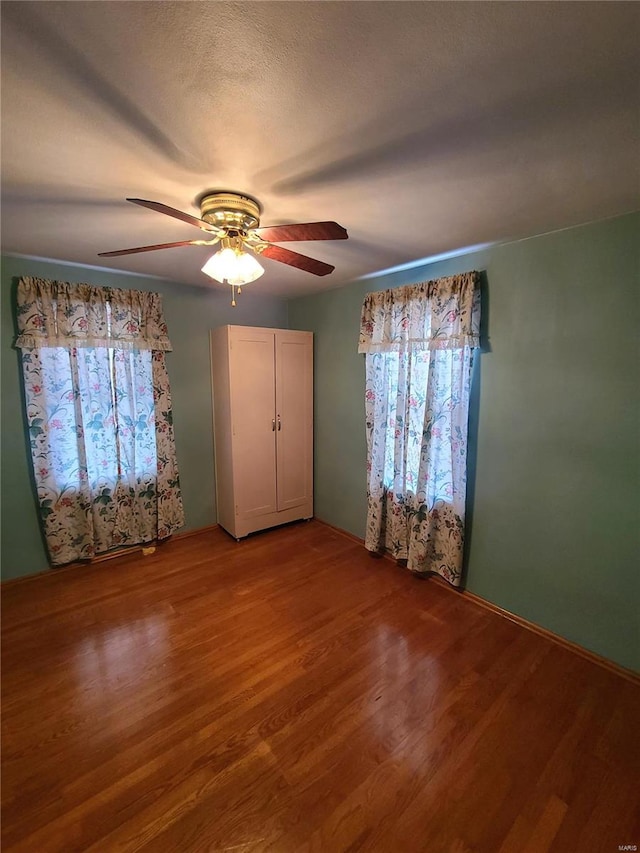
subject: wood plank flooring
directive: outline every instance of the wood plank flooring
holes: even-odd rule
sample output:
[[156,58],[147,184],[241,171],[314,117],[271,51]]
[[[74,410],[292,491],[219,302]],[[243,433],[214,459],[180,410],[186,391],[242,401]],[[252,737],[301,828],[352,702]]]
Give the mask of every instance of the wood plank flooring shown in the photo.
[[137,554],[8,586],[3,592],[3,852],[52,853],[78,851],[221,851],[435,853],[600,853],[640,842],[638,783],[640,776],[640,687],[429,581],[418,580],[389,561],[372,559],[360,545],[314,521],[267,532],[237,543],[220,530],[165,544],[147,558]]

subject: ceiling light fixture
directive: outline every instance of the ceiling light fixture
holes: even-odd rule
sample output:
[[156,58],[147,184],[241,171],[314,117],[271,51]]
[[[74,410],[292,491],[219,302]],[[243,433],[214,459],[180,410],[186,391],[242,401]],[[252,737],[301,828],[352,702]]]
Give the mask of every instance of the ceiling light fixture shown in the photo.
[[280,246],[280,242],[348,239],[347,230],[334,221],[325,221],[260,227],[261,204],[252,197],[232,191],[206,191],[199,200],[201,219],[160,202],[136,198],[126,199],[130,202],[167,215],[198,228],[206,233],[207,240],[185,240],[99,253],[100,257],[115,257],[184,246],[212,246],[220,243],[220,250],[210,257],[202,268],[202,272],[221,283],[227,282],[232,287],[232,306],[235,306],[235,290],[261,276],[265,269],[253,258],[253,253],[318,276],[325,276],[334,270],[334,266]]
[[264,273],[264,269],[252,255],[242,251],[242,239],[238,236],[222,237],[222,248],[208,259],[202,268],[202,272],[221,283],[227,282],[232,287],[232,306],[236,306],[235,297],[235,288],[240,292],[240,287],[257,279]]

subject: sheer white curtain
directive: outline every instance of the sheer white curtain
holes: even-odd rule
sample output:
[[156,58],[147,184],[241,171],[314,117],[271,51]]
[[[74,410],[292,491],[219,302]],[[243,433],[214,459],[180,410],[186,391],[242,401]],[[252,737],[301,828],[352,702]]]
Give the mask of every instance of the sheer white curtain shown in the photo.
[[365,400],[368,456],[368,512],[365,546],[372,551],[387,550],[398,559],[406,560],[409,570],[419,573],[436,572],[456,586],[461,582],[464,535],[469,399],[474,352],[479,344],[480,301],[479,273],[473,272],[429,282],[368,294],[363,305],[359,351],[366,354],[366,381]]
[[56,565],[102,553],[114,547],[152,541],[170,535],[184,523],[172,423],[171,401],[164,354],[170,347],[159,294],[103,288],[26,278],[18,283],[18,323],[20,333],[16,345],[21,349],[26,408],[33,466],[41,518],[51,562]]

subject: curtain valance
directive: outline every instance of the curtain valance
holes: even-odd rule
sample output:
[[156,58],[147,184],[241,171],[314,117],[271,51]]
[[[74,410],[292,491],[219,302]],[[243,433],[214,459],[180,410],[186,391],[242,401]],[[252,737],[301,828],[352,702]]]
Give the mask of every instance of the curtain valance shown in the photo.
[[471,271],[463,274],[407,286],[367,294],[363,304],[358,352],[363,353],[375,352],[414,351],[433,349],[450,349],[479,346],[480,295],[479,272]]
[[17,348],[64,347],[108,347],[126,349],[170,351],[172,349],[163,315],[162,298],[159,293],[98,287],[87,284],[74,284],[31,277],[24,277],[19,280],[17,292],[17,317],[19,334],[15,344]]

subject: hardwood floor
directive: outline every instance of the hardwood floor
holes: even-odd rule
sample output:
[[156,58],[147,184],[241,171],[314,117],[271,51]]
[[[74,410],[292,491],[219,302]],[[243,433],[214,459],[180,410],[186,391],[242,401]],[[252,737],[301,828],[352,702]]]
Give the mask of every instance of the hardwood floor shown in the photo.
[[147,558],[137,554],[85,568],[59,572],[9,586],[3,590],[3,851],[42,853],[81,851],[322,851],[381,851],[385,853],[520,853],[618,851],[618,845],[640,844],[638,809],[640,687],[431,582],[417,579],[388,561],[372,559],[362,547],[316,521],[267,532],[237,543],[220,530],[165,544]]

